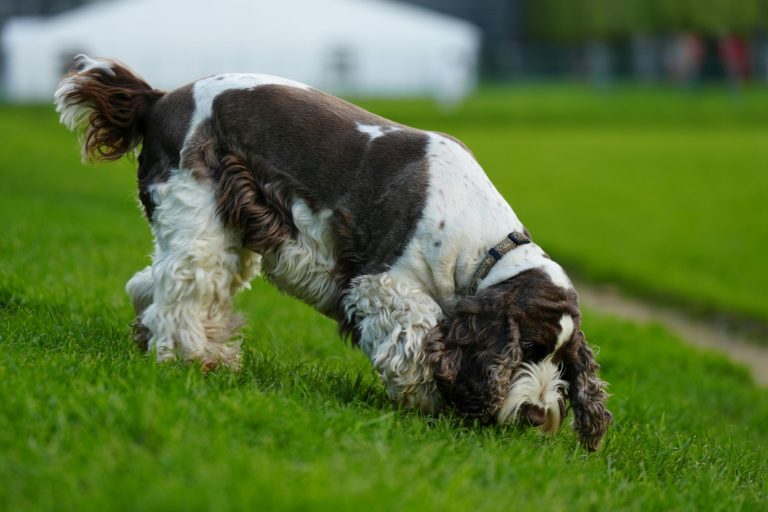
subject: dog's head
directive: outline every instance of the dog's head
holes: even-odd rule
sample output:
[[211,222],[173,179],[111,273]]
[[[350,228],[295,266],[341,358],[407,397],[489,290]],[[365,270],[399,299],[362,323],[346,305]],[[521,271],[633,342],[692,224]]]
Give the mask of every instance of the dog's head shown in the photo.
[[459,302],[453,315],[443,320],[432,332],[427,341],[428,360],[444,398],[462,416],[485,423],[526,422],[548,433],[556,432],[566,413],[565,401],[567,396],[574,413],[574,426],[586,448],[596,450],[611,421],[611,414],[604,408],[605,384],[597,375],[598,366],[580,328],[581,317],[575,290],[555,285],[542,269],[530,269]]

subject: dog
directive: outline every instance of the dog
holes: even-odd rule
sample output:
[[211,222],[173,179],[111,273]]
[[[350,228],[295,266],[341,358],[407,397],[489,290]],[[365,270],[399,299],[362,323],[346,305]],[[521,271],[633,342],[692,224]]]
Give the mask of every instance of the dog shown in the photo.
[[450,407],[461,417],[484,424],[527,423],[549,433],[557,431],[566,413],[566,397],[574,414],[574,428],[585,448],[596,451],[612,420],[595,356],[583,335],[577,295],[566,273],[536,243],[464,144],[445,134],[415,129],[383,118],[306,85],[288,79],[258,74],[225,74],[207,77],[169,92],[157,91],[122,63],[80,55],[54,95],[62,124],[82,132],[83,160],[110,161],[138,151],[138,196],[155,238],[151,265],[135,274],[125,285],[136,311],[135,340],[159,360],[181,359],[238,368],[242,319],[233,312],[232,297],[258,275],[339,323],[340,332],[366,353],[394,402],[432,415]]

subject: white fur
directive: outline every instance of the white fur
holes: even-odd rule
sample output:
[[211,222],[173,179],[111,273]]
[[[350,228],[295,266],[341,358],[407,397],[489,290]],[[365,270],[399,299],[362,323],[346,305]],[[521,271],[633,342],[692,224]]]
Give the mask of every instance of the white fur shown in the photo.
[[541,362],[534,364],[526,363],[514,383],[497,414],[498,421],[503,424],[511,419],[516,420],[520,417],[521,406],[527,404],[541,408],[545,413],[545,421],[541,428],[544,433],[554,433],[559,427],[561,421],[559,404],[560,390],[567,387],[567,383],[561,379],[561,370],[552,363],[552,357],[572,336],[575,326],[572,316],[564,313],[559,322],[561,329],[556,342],[555,350]]
[[262,268],[262,256],[242,247],[239,251],[239,262],[237,271],[233,277],[231,291],[233,294],[243,289],[250,290],[252,280],[261,274]]
[[[429,161],[429,186],[427,203],[415,234],[401,257],[389,272],[393,277],[418,283],[435,299],[446,314],[450,314],[459,294],[466,290],[477,268],[489,249],[505,238],[510,231],[522,231],[524,227],[508,204],[491,183],[472,155],[459,144],[441,135],[431,134],[427,153]],[[553,364],[550,356],[538,364],[526,364],[514,382],[497,416],[499,423],[519,420],[523,404],[538,407],[544,412],[544,422],[539,429],[546,433],[554,433],[562,422],[560,405],[561,390],[568,385],[561,377],[560,370]],[[480,284],[480,290],[503,281],[531,268],[539,268],[548,274],[553,283],[564,288],[572,288],[571,283],[560,266],[545,256],[541,248],[532,243],[517,248],[506,254]],[[574,327],[573,319],[567,315],[560,320],[561,329],[557,342],[558,349],[571,337]]]
[[553,433],[557,431],[562,421],[559,404],[561,390],[567,387],[567,383],[561,379],[561,371],[551,362],[551,355],[536,364],[525,363],[520,371],[519,377],[515,380],[509,393],[502,406],[497,413],[497,420],[502,425],[510,420],[517,421],[520,417],[521,406],[527,404],[541,408],[545,413],[545,420],[540,429],[546,433]]
[[367,135],[368,135],[371,141],[376,139],[388,133],[394,132],[399,130],[399,128],[390,126],[384,127],[377,125],[369,125],[358,123],[356,125],[358,131]]
[[240,234],[232,230],[225,229],[217,215],[215,199],[210,184],[199,181],[187,172],[175,170],[167,182],[150,187],[152,198],[156,205],[152,222],[155,245],[150,277],[145,268],[130,280],[127,287],[134,300],[145,294],[151,280],[153,287],[152,303],[142,312],[141,321],[152,333],[148,348],[156,352],[158,360],[172,359],[176,353],[186,359],[195,359],[207,364],[221,363],[237,367],[239,355],[239,339],[235,336],[240,320],[232,314],[232,295],[257,273],[259,258],[241,247]]
[[489,248],[494,246],[510,232],[523,230],[523,225],[505,200],[492,184],[481,167],[468,150],[452,139],[439,134],[430,133],[427,154],[429,165],[429,186],[426,206],[413,238],[406,248],[403,255],[393,267],[392,273],[417,282],[449,313],[459,293],[466,289],[473,275]]
[[126,291],[132,300],[135,311],[138,317],[150,306],[153,300],[154,288],[154,282],[152,278],[152,269],[150,265],[140,271],[135,273],[133,277],[126,283]]
[[531,243],[516,248],[508,253],[494,266],[486,277],[480,283],[478,290],[484,289],[495,284],[502,282],[524,271],[535,268],[540,269],[548,275],[553,284],[566,289],[572,288],[572,283],[560,265],[545,256],[544,252],[537,244]]
[[85,73],[95,69],[100,69],[114,76],[114,71],[112,68],[113,61],[109,59],[95,58],[91,58],[84,54],[80,54],[75,57],[73,67],[78,73]]
[[[523,231],[523,225],[507,202],[492,184],[483,170],[468,150],[453,140],[440,134],[431,133],[427,153],[429,164],[429,186],[427,204],[414,236],[401,257],[391,270],[392,274],[419,282],[437,301],[446,313],[450,313],[461,292],[466,290],[475,272],[489,249],[497,244],[513,231]],[[544,251],[533,242],[508,252],[480,283],[479,289],[483,289],[508,279],[525,270],[538,267],[548,274],[555,285],[571,289],[572,284],[563,270],[557,263],[544,256]]]
[[434,412],[440,408],[442,401],[427,362],[423,344],[426,335],[442,317],[442,311],[436,302],[422,290],[404,281],[400,281],[385,272],[377,275],[363,275],[353,279],[349,291],[343,300],[347,318],[355,324],[360,332],[360,347],[369,357],[374,367],[379,373],[391,396],[406,407],[416,408],[425,412]]
[[[126,284],[126,291],[132,299],[135,311],[139,314],[142,312],[152,303],[154,291],[154,281],[152,277],[152,266],[150,265],[135,274]],[[260,274],[261,270],[261,255],[252,252],[246,249],[240,249],[239,254],[240,258],[237,272],[233,277],[231,291],[233,294],[243,289],[250,289],[252,280]]]
[[[87,121],[93,109],[93,105],[86,103],[73,103],[67,99],[73,91],[80,86],[80,82],[91,79],[84,74],[94,69],[101,69],[110,74],[114,74],[111,65],[111,61],[103,59],[93,59],[81,54],[75,58],[74,66],[75,72],[63,79],[54,94],[54,103],[57,111],[60,115],[60,122],[71,130],[75,130]],[[82,153],[83,159],[87,155],[83,147]]]
[[292,207],[292,218],[297,230],[297,236],[282,243],[278,250],[264,254],[263,265],[265,276],[282,291],[290,295],[301,299],[328,316],[335,306],[339,290],[332,274],[335,264],[333,253],[333,238],[327,223],[333,212],[327,209],[315,214],[303,200],[295,200]]
[[572,316],[564,313],[559,322],[561,330],[556,341],[555,349],[553,352],[555,353],[570,339],[573,334],[575,326]]
[[555,350],[540,363],[532,364],[526,363],[514,383],[497,415],[498,423],[505,423],[511,419],[515,420],[519,419],[521,407],[526,404],[532,405],[540,408],[545,412],[545,421],[541,428],[544,433],[556,433],[562,420],[558,403],[561,389],[567,387],[567,383],[561,379],[561,370],[552,363],[552,356],[572,337],[575,327],[572,316],[564,313],[559,322],[561,329],[556,342]]

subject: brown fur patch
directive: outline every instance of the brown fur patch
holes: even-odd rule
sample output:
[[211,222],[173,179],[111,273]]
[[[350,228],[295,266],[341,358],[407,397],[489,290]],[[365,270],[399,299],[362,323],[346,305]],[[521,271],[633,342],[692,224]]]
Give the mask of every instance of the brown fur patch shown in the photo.
[[83,71],[73,70],[69,76],[78,84],[64,98],[64,102],[70,106],[86,105],[91,108],[84,134],[84,153],[89,159],[107,161],[116,160],[138,146],[143,136],[143,120],[151,106],[166,93],[154,89],[146,82],[124,66],[112,60],[111,71],[98,67]]
[[191,84],[179,88],[167,94],[158,100],[148,114],[145,123],[145,130],[141,153],[139,157],[139,166],[137,176],[139,197],[144,208],[147,219],[151,221],[155,206],[149,192],[149,187],[154,184],[165,182],[169,178],[171,170],[180,166],[180,156],[194,108],[194,101]]
[[254,252],[264,253],[270,251],[295,234],[295,227],[292,220],[290,205],[282,188],[277,183],[268,181],[269,167],[263,160],[249,166],[244,159],[236,155],[228,154],[221,159],[221,167],[216,176],[217,190],[217,206],[219,214],[226,224],[242,230],[243,236],[243,246]]
[[189,170],[196,179],[201,180],[214,177],[212,174],[220,165],[219,159],[216,153],[216,143],[213,133],[211,123],[206,121],[200,124],[185,142],[181,155],[180,162],[180,166],[184,169]]
[[[248,89],[234,89],[223,92],[214,99],[211,120],[216,147],[224,154],[247,155],[253,175],[264,184],[278,184],[282,199],[301,199],[315,212],[325,209],[332,211],[330,222],[336,267],[332,273],[342,291],[356,275],[380,273],[395,262],[409,242],[421,216],[426,200],[428,181],[426,150],[428,138],[424,132],[396,124],[333,96],[318,91],[278,85],[266,85]],[[390,129],[375,139],[358,129],[358,124],[374,125]],[[341,331],[352,332],[354,328],[342,323]],[[339,319],[345,317],[340,309],[335,316]]]

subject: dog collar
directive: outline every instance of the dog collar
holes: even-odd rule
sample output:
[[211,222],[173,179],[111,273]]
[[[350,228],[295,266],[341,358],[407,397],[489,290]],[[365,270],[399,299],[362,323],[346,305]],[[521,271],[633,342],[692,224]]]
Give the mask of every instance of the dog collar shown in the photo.
[[486,277],[497,262],[506,254],[517,247],[531,242],[530,238],[525,234],[520,232],[510,232],[507,237],[495,246],[488,250],[487,254],[479,266],[473,277],[467,292],[467,296],[475,295],[478,289],[480,282]]

